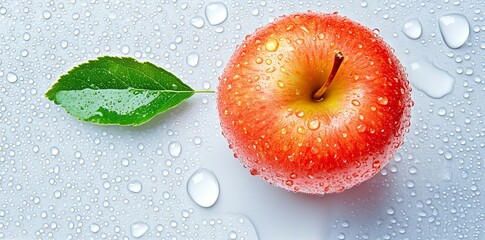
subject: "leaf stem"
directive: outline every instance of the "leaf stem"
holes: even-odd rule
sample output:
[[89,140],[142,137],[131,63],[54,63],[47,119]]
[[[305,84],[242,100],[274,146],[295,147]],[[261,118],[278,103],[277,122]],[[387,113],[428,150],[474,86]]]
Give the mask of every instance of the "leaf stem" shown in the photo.
[[215,93],[215,90],[194,90],[194,93]]

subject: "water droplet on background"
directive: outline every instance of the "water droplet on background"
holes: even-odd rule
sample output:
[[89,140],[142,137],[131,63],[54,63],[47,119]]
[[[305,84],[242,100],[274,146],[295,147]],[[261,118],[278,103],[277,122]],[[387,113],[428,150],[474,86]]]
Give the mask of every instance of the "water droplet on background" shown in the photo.
[[455,13],[450,13],[452,14],[447,14],[440,17],[438,21],[440,30],[444,40],[447,46],[451,48],[457,48],[461,47],[465,43],[468,38],[470,31],[470,27],[467,18],[463,15]]
[[187,55],[187,64],[190,66],[194,67],[198,65],[199,59],[199,54],[194,52],[195,53],[191,53]]
[[136,222],[131,224],[130,229],[132,236],[136,238],[142,237],[148,230],[149,229],[149,225],[147,223],[143,222]]
[[42,15],[44,17],[42,18],[49,19],[51,18],[51,13],[48,11],[44,11]]
[[406,36],[412,39],[417,39],[421,36],[422,32],[422,26],[419,20],[415,18],[411,18],[413,19],[408,19],[404,24],[402,30]]
[[190,22],[194,27],[198,28],[202,28],[204,25],[204,19],[202,17],[198,16],[197,16],[193,18],[192,18]]
[[11,83],[15,83],[18,79],[18,77],[15,73],[11,72],[8,72],[6,78],[7,76],[7,81]]
[[429,61],[425,60],[420,60],[418,61],[412,62],[408,68],[409,80],[418,90],[423,91],[427,95],[433,98],[440,98],[450,93],[453,89],[454,79],[449,73],[444,70],[437,67]]
[[213,2],[215,3],[211,3],[206,6],[205,11],[206,17],[210,25],[217,25],[223,23],[226,19],[228,15],[227,9],[224,3],[218,2]]
[[91,232],[96,233],[100,230],[100,226],[98,224],[94,223],[92,223],[89,228]]
[[134,181],[130,181],[127,186],[128,190],[132,192],[137,193],[141,192],[142,188],[142,183],[138,180],[132,180]]
[[178,141],[174,141],[174,142],[169,143],[168,148],[169,154],[174,157],[176,157],[180,156],[182,150],[182,146],[181,145]]
[[187,185],[187,191],[189,195],[195,203],[202,207],[211,207],[217,200],[219,196],[219,184],[217,179],[215,175],[210,171],[204,168],[196,170],[189,179]]

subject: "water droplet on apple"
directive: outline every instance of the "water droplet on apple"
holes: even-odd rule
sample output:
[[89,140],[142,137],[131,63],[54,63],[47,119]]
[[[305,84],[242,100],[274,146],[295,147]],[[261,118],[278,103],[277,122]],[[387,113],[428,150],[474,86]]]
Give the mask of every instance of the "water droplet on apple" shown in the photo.
[[319,129],[320,125],[320,121],[318,120],[313,120],[308,123],[308,128],[311,130],[315,130]]
[[355,99],[351,101],[352,105],[356,106],[360,106],[360,102],[357,100]]
[[263,63],[263,59],[260,57],[259,56],[256,60],[256,63],[259,64]]
[[251,169],[250,172],[250,174],[254,176],[259,175],[259,171],[256,169]]
[[377,100],[380,105],[387,105],[388,103],[388,98],[384,96],[380,97],[379,96]]
[[268,40],[265,45],[265,49],[270,52],[274,52],[278,49],[279,45],[279,41],[273,38],[272,38],[268,39]]
[[446,14],[439,18],[439,28],[443,38],[447,46],[454,49],[461,47],[465,43],[469,36],[470,30],[469,22],[465,16],[460,14],[454,13]]
[[277,70],[276,69],[274,66],[273,66],[270,67],[265,70],[267,73],[272,73]]
[[293,181],[291,180],[286,180],[285,183],[286,185],[291,187],[293,185]]
[[375,161],[372,163],[372,167],[375,169],[379,169],[380,167],[381,166],[379,161]]
[[277,83],[278,86],[282,88],[285,86],[284,82],[280,80],[278,80]]
[[210,207],[214,205],[218,198],[220,190],[218,181],[215,175],[210,171],[204,168],[196,170],[189,179],[187,185],[187,191],[192,200],[200,206],[203,207]]
[[218,2],[214,2],[209,4],[205,7],[205,11],[206,17],[210,25],[217,25],[223,23],[226,19],[228,15],[227,9],[224,3]]
[[417,18],[411,18],[413,19],[408,19],[404,24],[402,30],[406,36],[410,38],[411,39],[417,39],[421,36],[422,32],[422,26],[420,22]]
[[131,224],[130,228],[132,236],[136,238],[138,238],[142,236],[148,231],[149,227],[149,226],[147,223],[143,222],[136,222],[132,224]]
[[454,79],[449,73],[444,70],[437,67],[425,59],[410,63],[408,74],[409,72],[409,80],[418,90],[422,91],[427,95],[433,98],[440,98],[450,93],[453,89]]
[[365,132],[366,128],[367,127],[363,124],[359,124],[357,127],[357,131],[360,133],[361,133]]
[[287,132],[286,128],[282,128],[281,130],[281,134],[285,135]]
[[304,127],[300,126],[297,128],[297,132],[300,134],[304,134],[306,131]]
[[192,18],[190,22],[194,27],[198,28],[202,28],[204,25],[204,19],[202,17],[198,16],[197,16],[193,18]]

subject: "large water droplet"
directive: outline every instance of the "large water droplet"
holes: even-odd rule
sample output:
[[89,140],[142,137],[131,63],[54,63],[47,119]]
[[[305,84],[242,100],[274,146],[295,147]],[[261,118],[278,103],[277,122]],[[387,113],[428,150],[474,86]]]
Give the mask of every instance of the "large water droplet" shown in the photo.
[[130,228],[132,236],[136,238],[138,238],[142,236],[146,233],[149,228],[149,226],[147,223],[143,222],[136,222],[132,224],[131,224]]
[[188,65],[194,67],[198,65],[199,59],[199,54],[197,53],[191,53],[187,55],[187,59],[186,60]]
[[217,201],[219,194],[219,184],[217,179],[215,175],[210,171],[204,168],[201,168],[192,174],[188,181],[187,186],[187,192],[194,202],[203,207],[210,207]]
[[142,183],[138,180],[134,180],[130,182],[129,182],[127,186],[128,190],[132,192],[137,193],[141,191],[142,189]]
[[412,39],[416,39],[420,37],[422,33],[422,26],[419,20],[415,18],[414,18],[407,20],[404,24],[402,30],[406,36]]
[[470,31],[470,27],[467,19],[464,15],[454,13],[450,14],[446,14],[439,18],[439,27],[444,40],[447,46],[451,48],[458,48],[462,46],[468,38]]
[[228,15],[227,9],[225,5],[223,3],[219,2],[215,2],[207,5],[205,9],[206,18],[211,25],[216,25],[220,24],[225,21]]
[[182,147],[180,143],[176,141],[169,143],[168,149],[171,156],[176,157],[180,156],[182,149]]
[[450,74],[444,70],[437,67],[425,59],[410,63],[409,72],[409,80],[418,90],[422,91],[427,95],[433,98],[440,98],[448,94],[452,91],[454,82],[454,78]]
[[15,83],[18,79],[18,77],[15,73],[11,72],[8,72],[6,78],[7,76],[7,81],[11,83]]

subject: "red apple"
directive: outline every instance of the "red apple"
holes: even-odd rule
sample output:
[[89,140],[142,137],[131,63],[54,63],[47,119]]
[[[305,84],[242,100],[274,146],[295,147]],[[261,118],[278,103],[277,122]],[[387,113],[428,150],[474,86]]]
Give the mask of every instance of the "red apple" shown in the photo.
[[413,103],[410,96],[411,89],[404,70],[390,47],[373,31],[345,17],[334,14],[325,14],[308,12],[281,17],[246,37],[243,43],[238,47],[221,76],[218,88],[218,108],[223,132],[235,154],[254,175],[258,175],[270,183],[288,190],[314,194],[341,192],[370,178],[386,165],[403,141],[403,137],[410,123],[410,110]]

